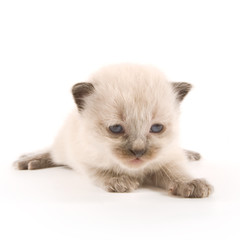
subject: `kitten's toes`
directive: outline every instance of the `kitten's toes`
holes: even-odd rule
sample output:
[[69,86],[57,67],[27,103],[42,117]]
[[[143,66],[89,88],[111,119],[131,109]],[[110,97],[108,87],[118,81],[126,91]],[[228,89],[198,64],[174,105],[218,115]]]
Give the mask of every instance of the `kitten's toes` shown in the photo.
[[118,177],[113,177],[106,183],[105,187],[108,192],[117,192],[121,193],[126,192],[130,192],[138,188],[140,184],[137,180],[130,179],[127,177],[122,176]]
[[28,162],[30,162],[25,159],[27,159],[26,155],[21,155],[23,156],[20,156],[18,160],[13,163],[14,168],[18,169],[19,170],[27,170],[28,168]]
[[15,168],[19,170],[34,170],[39,169],[52,167],[63,166],[63,165],[56,164],[53,162],[49,152],[45,152],[43,153],[38,153],[34,154],[22,155],[14,164]]
[[30,170],[39,169],[40,167],[40,161],[38,160],[30,159],[24,156],[22,156],[13,164],[16,169],[21,170]]
[[201,198],[208,197],[213,191],[213,186],[212,186],[204,179],[195,179],[189,182],[177,182],[173,183],[169,190],[174,195],[181,196],[187,198]]
[[185,153],[188,159],[192,161],[196,161],[201,159],[201,157],[200,153],[188,150],[185,150]]
[[29,162],[28,165],[28,170],[33,170],[42,168],[41,167],[41,161],[39,160],[33,160]]

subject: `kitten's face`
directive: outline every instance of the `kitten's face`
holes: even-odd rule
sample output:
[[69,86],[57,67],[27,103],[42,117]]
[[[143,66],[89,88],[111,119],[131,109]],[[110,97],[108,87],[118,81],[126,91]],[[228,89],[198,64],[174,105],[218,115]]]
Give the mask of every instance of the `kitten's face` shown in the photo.
[[163,75],[157,69],[133,65],[117,65],[119,66],[110,67],[103,70],[94,75],[91,80],[92,84],[88,83],[84,83],[86,85],[75,88],[74,97],[80,111],[89,121],[90,127],[101,141],[110,149],[114,159],[121,165],[128,168],[139,168],[146,165],[150,162],[157,159],[163,150],[177,139],[178,117],[178,95],[175,93],[171,83],[167,81]]
[[143,109],[141,104],[131,105],[129,104],[123,108],[115,108],[121,112],[116,112],[114,110],[105,112],[103,118],[98,120],[96,126],[98,130],[98,134],[104,137],[103,141],[107,142],[112,153],[119,162],[125,166],[131,168],[138,168],[157,158],[158,155],[161,154],[162,149],[174,139],[177,133],[174,126],[175,116],[161,116],[161,114],[157,112],[156,106],[153,107],[149,106]]

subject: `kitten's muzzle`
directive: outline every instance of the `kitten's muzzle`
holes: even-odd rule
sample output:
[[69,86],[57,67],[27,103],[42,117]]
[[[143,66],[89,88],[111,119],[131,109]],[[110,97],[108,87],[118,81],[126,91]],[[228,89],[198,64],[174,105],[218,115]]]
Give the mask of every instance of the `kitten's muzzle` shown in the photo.
[[141,157],[145,154],[146,150],[147,149],[129,149],[129,150],[136,158],[140,158]]

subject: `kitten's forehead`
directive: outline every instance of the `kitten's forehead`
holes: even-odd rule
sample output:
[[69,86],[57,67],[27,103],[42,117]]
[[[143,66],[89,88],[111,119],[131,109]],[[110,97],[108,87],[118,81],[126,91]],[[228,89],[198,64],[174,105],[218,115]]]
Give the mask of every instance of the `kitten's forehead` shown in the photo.
[[121,64],[121,65],[110,66],[105,68],[93,75],[91,81],[95,87],[96,91],[95,100],[95,106],[99,108],[103,113],[116,116],[124,121],[133,121],[131,120],[144,121],[149,120],[154,117],[164,116],[169,114],[173,110],[175,103],[174,95],[170,84],[165,77],[159,70],[152,67],[148,67],[139,65],[126,64],[126,65]]

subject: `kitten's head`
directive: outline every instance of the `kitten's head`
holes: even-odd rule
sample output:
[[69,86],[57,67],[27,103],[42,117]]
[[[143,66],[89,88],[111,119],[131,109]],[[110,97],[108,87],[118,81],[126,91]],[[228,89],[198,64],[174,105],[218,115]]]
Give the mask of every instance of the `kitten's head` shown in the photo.
[[191,85],[187,83],[172,83],[168,82],[163,74],[157,69],[152,67],[146,66],[127,64],[121,64],[103,68],[100,71],[93,75],[88,83],[79,83],[73,86],[73,95],[81,115],[88,120],[88,127],[91,132],[95,134],[95,138],[103,142],[102,146],[110,149],[114,161],[116,161],[122,166],[136,169],[145,166],[152,161],[156,161],[163,151],[177,142],[178,129],[179,104],[191,88]]

